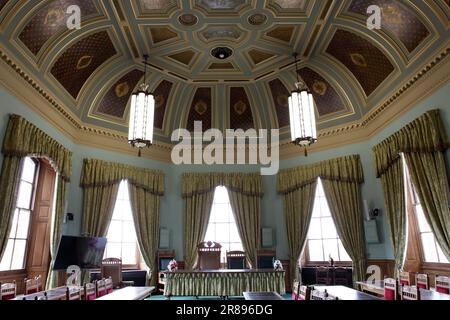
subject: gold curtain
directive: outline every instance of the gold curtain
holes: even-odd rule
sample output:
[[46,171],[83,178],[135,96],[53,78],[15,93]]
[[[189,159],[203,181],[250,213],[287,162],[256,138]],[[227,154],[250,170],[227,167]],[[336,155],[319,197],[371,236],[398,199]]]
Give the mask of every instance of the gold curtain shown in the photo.
[[262,182],[260,174],[256,173],[185,173],[182,177],[182,195],[185,200],[185,225],[184,240],[185,268],[190,270],[194,267],[197,260],[197,245],[204,240],[206,233],[213,201],[215,188],[219,186],[225,186],[229,193],[232,207],[238,226],[238,230],[249,260],[252,265],[256,266],[256,251],[259,247],[260,231],[260,199],[263,195],[262,188]]
[[388,218],[390,225],[391,238],[393,242],[397,273],[400,269],[403,263],[406,238],[406,211],[403,167],[400,153],[404,153],[406,161],[412,180],[422,204],[425,216],[430,225],[435,236],[447,257],[449,257],[450,226],[450,219],[448,205],[448,182],[443,153],[450,145],[441,119],[439,110],[430,110],[395,133],[377,145],[373,149],[376,163],[377,177],[381,178],[384,192]]
[[0,262],[2,258],[7,245],[13,216],[17,198],[18,187],[20,178],[21,166],[21,158],[13,156],[5,156],[3,160],[0,184]]
[[298,274],[298,261],[305,245],[308,231],[311,219],[316,187],[317,177],[316,180],[284,195],[283,200],[285,218],[290,260],[290,269],[291,279],[298,279],[300,282],[300,274]]
[[131,184],[129,190],[134,222],[138,241],[144,261],[151,271],[150,280],[151,280],[150,285],[155,286],[157,281],[157,270],[158,270],[156,258],[159,245],[160,219],[160,196],[152,193],[143,188]]
[[361,199],[359,185],[357,182],[345,182],[323,179],[323,185],[326,197],[336,228],[338,234],[346,251],[351,258],[353,263],[353,282],[356,288],[356,281],[365,281],[366,269],[366,250],[364,229],[363,216],[360,209]]
[[[284,195],[284,207],[291,263],[291,274],[297,275],[297,263],[305,243],[310,222],[315,194],[317,180],[319,176],[328,187],[327,199],[332,206],[339,206],[330,211],[334,220],[342,242],[347,244],[348,248],[356,244],[356,248],[346,251],[353,252],[352,258],[356,277],[361,279],[365,274],[365,270],[361,270],[365,266],[366,258],[364,228],[360,206],[359,186],[364,180],[363,171],[359,155],[350,155],[303,166],[282,170],[278,175],[278,192]],[[347,184],[353,187],[346,190],[353,193],[344,195],[335,190],[335,186],[343,186]],[[345,196],[345,199],[339,201],[334,198],[338,196]],[[343,225],[348,219],[351,226]]]
[[[51,267],[56,254],[56,248],[60,240],[66,200],[66,190],[70,180],[72,167],[72,153],[62,145],[24,118],[18,115],[11,114],[3,143],[2,151],[4,155],[4,159],[0,181],[0,220],[1,224],[0,229],[0,258],[2,254],[8,238],[11,220],[16,201],[18,182],[20,178],[21,166],[22,159],[26,157],[47,158],[53,167],[58,173],[58,186],[56,196],[56,202],[55,215],[53,218],[50,249],[52,258]],[[47,287],[55,284],[56,274],[50,269],[47,279]]]
[[113,212],[121,180],[128,180],[133,217],[140,248],[145,262],[154,275],[151,279],[153,283],[156,279],[156,253],[159,243],[159,201],[164,192],[164,174],[160,171],[140,168],[122,164],[93,159],[85,159],[81,177],[81,186],[84,190],[84,204],[83,233],[93,236],[106,236]]
[[241,193],[229,190],[228,193],[230,198],[230,202],[237,224],[238,231],[243,244],[244,251],[246,252],[247,259],[253,269],[257,267],[257,251],[260,241],[260,198],[258,197],[246,195]]

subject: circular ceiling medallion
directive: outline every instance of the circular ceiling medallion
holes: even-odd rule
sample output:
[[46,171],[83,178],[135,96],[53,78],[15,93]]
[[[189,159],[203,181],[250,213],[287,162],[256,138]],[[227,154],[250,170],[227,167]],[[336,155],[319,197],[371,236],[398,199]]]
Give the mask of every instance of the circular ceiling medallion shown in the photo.
[[212,48],[211,55],[214,57],[220,60],[224,60],[228,58],[233,55],[233,50],[227,47],[217,47],[213,49]]
[[255,14],[254,14],[250,16],[249,15],[248,21],[250,24],[256,26],[263,25],[267,20],[268,19],[266,15],[259,13]]
[[193,15],[195,14],[184,14],[180,15],[178,19],[181,24],[187,26],[192,26],[196,24],[197,24],[198,20],[197,16]]

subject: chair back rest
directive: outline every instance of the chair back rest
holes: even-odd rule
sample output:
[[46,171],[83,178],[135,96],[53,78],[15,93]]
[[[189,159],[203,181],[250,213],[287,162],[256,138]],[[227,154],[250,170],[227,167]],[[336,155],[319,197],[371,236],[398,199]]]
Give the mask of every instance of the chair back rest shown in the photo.
[[323,284],[327,285],[331,284],[330,281],[329,267],[320,266],[319,265],[316,269],[316,284]]
[[84,296],[85,300],[95,300],[96,298],[96,285],[92,283],[86,283],[84,286]]
[[420,300],[420,288],[419,288],[416,286],[411,286],[403,285],[401,288],[401,299],[404,300]]
[[113,292],[113,280],[111,278],[107,278],[106,280],[105,278],[105,283],[106,293],[108,294]]
[[222,246],[218,243],[210,241],[206,242],[202,242],[197,246],[198,250],[198,259],[199,259],[197,267],[201,270],[213,270],[220,269],[220,262],[221,248]]
[[66,290],[66,300],[73,301],[77,300],[81,300],[81,293],[80,288],[71,287],[67,287]]
[[97,298],[106,295],[106,289],[105,280],[103,279],[101,280],[96,281],[96,294]]
[[102,259],[101,270],[101,277],[104,279],[111,278],[113,282],[113,287],[116,287],[115,288],[120,286],[122,282],[122,260],[118,258],[107,258],[103,260]]
[[276,251],[272,249],[261,249],[257,250],[257,269],[273,269],[273,265],[276,258]]
[[429,278],[427,274],[423,274],[417,273],[416,276],[416,287],[423,289],[429,290]]
[[294,281],[292,288],[292,300],[299,300],[299,296],[300,284],[298,281]]
[[42,291],[41,279],[39,275],[38,277],[37,277],[30,279],[25,279],[25,295],[33,294]]
[[446,294],[450,294],[450,277],[444,276],[438,276],[438,274],[435,278],[435,288],[437,292]]
[[398,295],[397,287],[397,283],[396,279],[392,278],[385,278],[384,281],[384,299],[387,300],[397,300],[397,293]]
[[226,255],[227,261],[227,268],[230,269],[246,269],[246,256],[245,252],[241,251],[227,251]]
[[311,296],[311,292],[310,294],[311,288],[308,286],[304,285],[300,285],[299,290],[298,296],[298,300],[310,300]]
[[399,285],[405,285],[410,286],[411,284],[410,273],[406,271],[401,271],[399,274]]
[[325,300],[327,296],[327,294],[326,290],[324,291],[319,290],[315,289],[312,289],[311,292],[311,300]]
[[0,300],[10,300],[15,298],[17,290],[16,283],[14,280],[12,283],[7,283],[1,284],[0,282]]

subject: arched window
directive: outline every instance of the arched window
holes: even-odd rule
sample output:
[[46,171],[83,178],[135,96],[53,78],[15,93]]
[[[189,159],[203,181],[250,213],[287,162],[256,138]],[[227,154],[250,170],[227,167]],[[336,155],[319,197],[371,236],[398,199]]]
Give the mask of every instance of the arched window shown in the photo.
[[242,242],[239,235],[235,219],[231,207],[227,189],[223,186],[219,186],[215,190],[213,203],[209,222],[205,239],[205,241],[213,241],[222,244],[221,259],[222,262],[226,262],[226,251],[243,250]]
[[112,218],[109,227],[107,237],[107,243],[104,255],[104,258],[120,258],[124,265],[139,267],[141,260],[141,255],[139,249],[133,218],[129,194],[128,184],[126,180],[123,180],[120,184]]
[[351,261],[351,259],[344,248],[340,239],[337,233],[335,225],[333,220],[331,214],[320,177],[319,177],[317,184],[312,216],[309,228],[307,241],[306,260],[309,262],[323,262],[328,261],[330,256],[332,257],[334,261]]

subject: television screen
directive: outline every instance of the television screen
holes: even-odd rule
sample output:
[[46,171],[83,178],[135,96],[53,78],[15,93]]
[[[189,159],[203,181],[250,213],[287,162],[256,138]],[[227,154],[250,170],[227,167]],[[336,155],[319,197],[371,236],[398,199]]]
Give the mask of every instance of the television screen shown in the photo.
[[56,270],[66,270],[69,266],[74,265],[78,266],[81,269],[88,269],[99,268],[101,265],[107,240],[106,238],[96,237],[86,237],[66,236],[62,236],[59,246],[53,269]]

